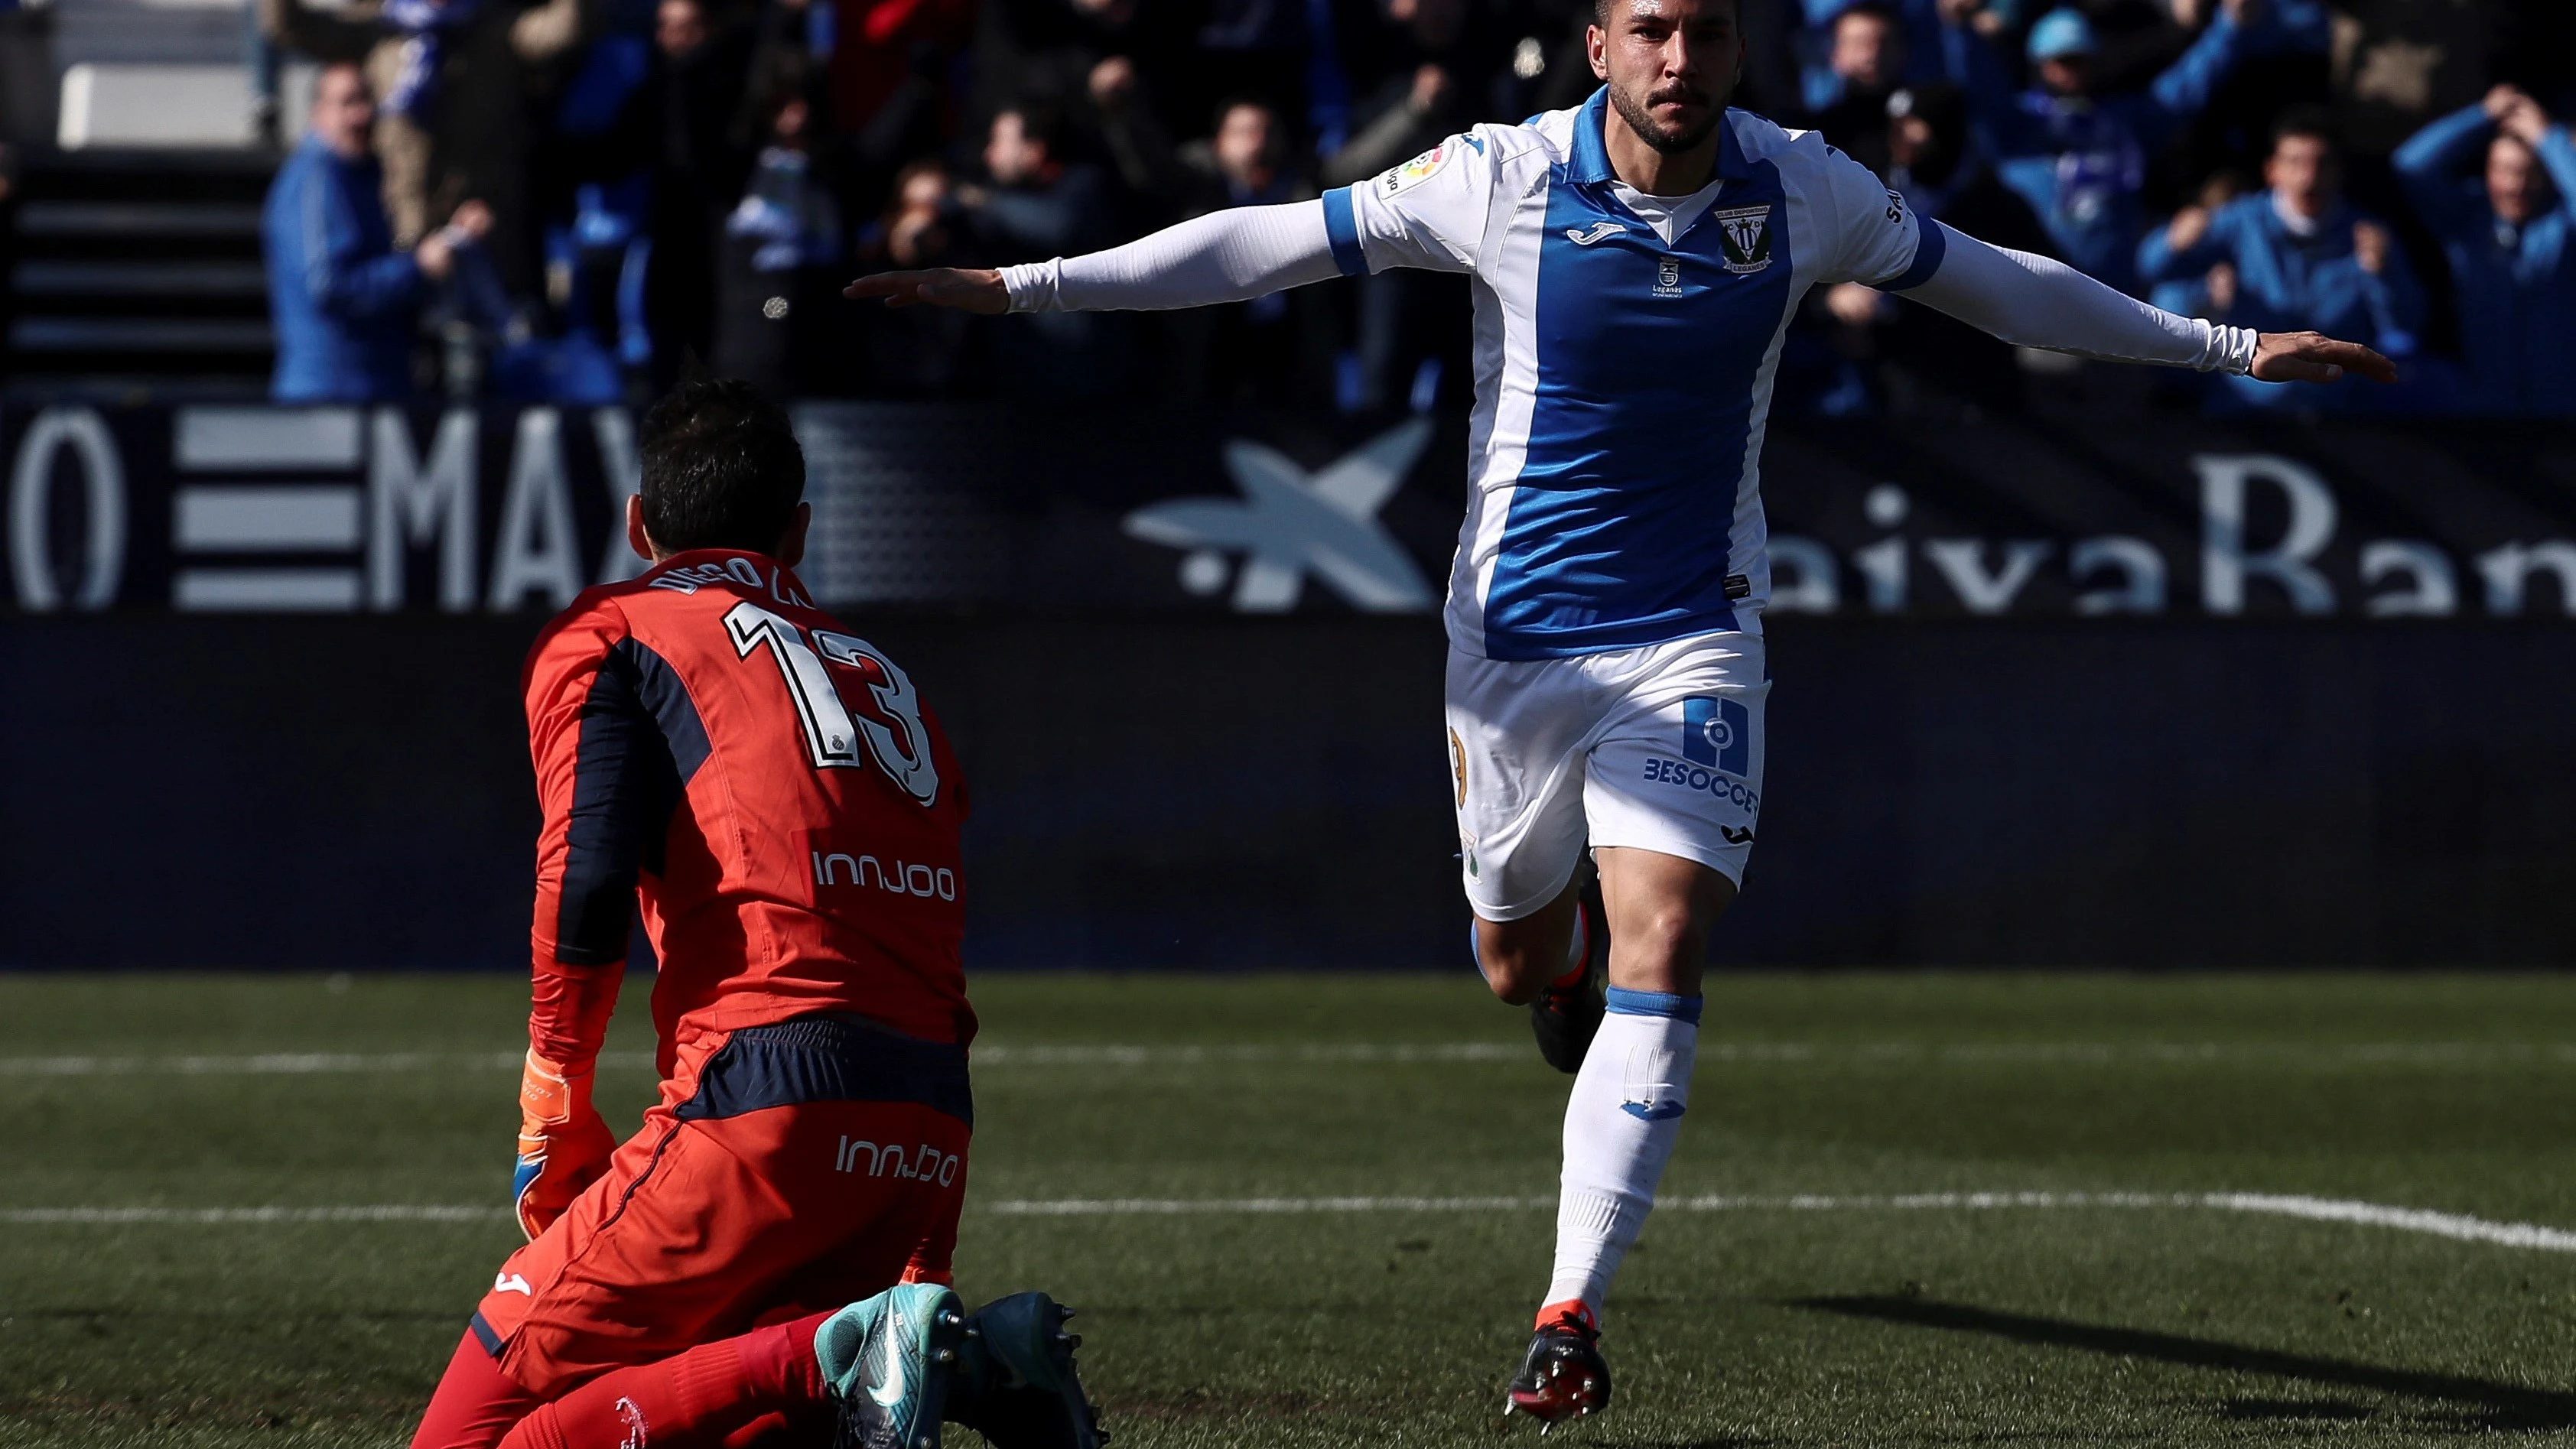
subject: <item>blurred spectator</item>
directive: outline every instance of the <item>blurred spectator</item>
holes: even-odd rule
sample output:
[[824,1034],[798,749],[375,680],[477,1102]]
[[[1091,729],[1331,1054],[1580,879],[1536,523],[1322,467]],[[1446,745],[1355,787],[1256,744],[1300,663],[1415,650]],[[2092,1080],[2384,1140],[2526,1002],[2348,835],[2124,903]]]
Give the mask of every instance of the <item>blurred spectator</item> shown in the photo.
[[991,121],[982,157],[990,187],[960,190],[973,230],[992,264],[1038,260],[1090,250],[1110,242],[1109,210],[1104,178],[1098,166],[1068,159],[1068,128],[1057,110],[1037,105],[1015,105],[999,111]]
[[1875,0],[1866,0],[1842,11],[1831,24],[1830,68],[1839,83],[1838,99],[1814,115],[1814,125],[1830,143],[1873,171],[1885,175],[1889,166],[1889,102],[1905,76],[1905,38],[1896,12]]
[[659,0],[655,13],[654,44],[647,81],[638,91],[627,125],[649,168],[651,252],[644,289],[644,308],[653,341],[652,375],[659,392],[693,359],[703,362],[713,349],[717,230],[742,195],[750,157],[737,132],[753,49],[750,34],[738,25],[721,25],[705,0]]
[[[1888,411],[1900,414],[2019,411],[2025,404],[2025,381],[2013,348],[1990,335],[1927,307],[1903,304],[1856,283],[1830,288],[1824,303],[1836,324],[1859,333],[1844,339],[1844,352],[1875,363],[1875,391]],[[1992,245],[2054,257],[2051,240],[2026,203],[2000,181],[1975,153],[1964,94],[1953,86],[1933,85],[1897,91],[1888,103],[1883,150],[1892,158],[1887,180],[1918,213]]]
[[[976,317],[943,307],[860,308],[856,315],[862,371],[871,390],[891,395],[940,396],[961,389]],[[871,271],[964,265],[970,260],[957,245],[960,231],[950,178],[939,161],[922,159],[905,168],[896,178],[884,214],[862,231],[858,246],[861,269]]]
[[2097,35],[2089,18],[2069,7],[2045,14],[2028,34],[2027,55],[2039,83],[2017,96],[2004,89],[1992,57],[1972,68],[1981,118],[1991,137],[2002,179],[2031,205],[2068,263],[2124,290],[2136,284],[2131,254],[2142,226],[2142,199],[2149,155],[2201,108],[2245,47],[2247,11],[2261,0],[2224,0],[2203,36],[2141,94],[2101,95],[2096,88]]
[[[2201,276],[2182,276],[2154,283],[2147,291],[2147,300],[2167,312],[2215,321],[2228,321],[2235,299],[2235,274],[2233,261],[2221,261]],[[2190,206],[2212,216],[2253,188],[2245,175],[2231,169],[2215,173],[2205,181]]]
[[570,53],[584,37],[584,0],[544,0],[522,7],[495,0],[355,0],[335,10],[316,10],[305,0],[258,0],[263,28],[274,40],[324,61],[357,63],[383,106],[373,143],[384,172],[383,197],[396,245],[410,246],[470,196],[488,204],[492,218],[492,246],[503,280],[516,296],[535,295],[538,265],[527,180],[529,98],[543,89],[544,66]]
[[[2368,343],[2394,358],[2412,354],[2423,321],[2424,297],[2388,227],[2349,208],[2341,196],[2341,166],[2322,111],[2288,115],[2275,129],[2272,153],[2264,165],[2265,192],[2240,198],[2214,213],[2188,207],[2141,245],[2138,270],[2151,284],[2202,277],[2223,262],[2233,267],[2232,323],[2262,331],[2315,330]],[[2230,376],[2220,379],[2228,403],[2237,407],[2338,409],[2383,406],[2388,395],[2360,391],[2374,386],[2356,378],[2293,397],[2289,386]]]
[[838,202],[812,156],[813,110],[799,72],[785,71],[774,77],[763,105],[768,133],[743,196],[724,224],[717,284],[717,305],[712,364],[717,374],[746,380],[772,397],[790,397],[812,390],[833,354],[827,334],[842,313],[836,294],[845,277]]
[[[2463,405],[2479,412],[2576,416],[2576,141],[2529,96],[2511,86],[2498,86],[2481,102],[2434,123],[2400,148],[2391,161],[2421,221],[2441,240],[2456,298],[2467,385]],[[2474,157],[2484,164],[2476,181],[2461,174]]]
[[977,8],[972,0],[777,0],[779,9],[793,13],[815,8],[828,17],[829,43],[815,54],[827,66],[830,86],[828,112],[839,131],[856,139],[862,165],[875,172],[874,183],[883,187],[906,160],[935,148],[942,140],[939,129],[942,80],[972,39]]
[[[1802,55],[1800,100],[1805,113],[1818,118],[1842,105],[1855,87],[1876,91],[1881,101],[1897,86],[1959,80],[1966,62],[1964,27],[1978,24],[1985,0],[1798,0],[1805,27],[1796,44]],[[1856,9],[1872,10],[1890,33],[1885,37],[1863,34],[1846,27],[1843,18]],[[1894,63],[1868,80],[1858,79],[1861,51],[1880,51]],[[1990,31],[1999,28],[1989,18],[1980,27]]]
[[[1320,400],[1326,389],[1320,378],[1329,364],[1308,354],[1325,333],[1315,313],[1320,298],[1301,290],[1279,293],[1221,308],[1195,309],[1163,317],[1173,343],[1166,391],[1177,399],[1193,401],[1211,397],[1241,402],[1282,402],[1301,395]],[[1279,204],[1313,197],[1316,189],[1302,182],[1287,165],[1288,140],[1283,119],[1265,102],[1242,98],[1221,105],[1211,137],[1180,148],[1179,168],[1189,183],[1184,209],[1189,216],[1238,206]]]
[[448,225],[423,237],[412,251],[396,251],[382,196],[382,174],[370,149],[376,110],[364,76],[354,63],[326,65],[317,78],[308,132],[274,179],[263,212],[263,238],[278,353],[272,392],[278,401],[392,401],[408,397],[418,318],[432,283],[450,276],[460,248],[473,245],[492,228],[490,212],[474,201],[463,204]]
[[[982,158],[989,185],[962,187],[956,191],[972,249],[983,266],[1036,261],[1095,249],[1114,241],[1107,182],[1099,166],[1067,159],[1067,127],[1059,111],[1026,102],[1000,110],[990,123]],[[996,357],[1004,390],[1023,395],[1093,397],[1115,394],[1128,384],[1133,317],[1120,313],[1048,312],[1004,316],[996,333]]]
[[1444,138],[1482,120],[1477,68],[1470,53],[1468,0],[1384,0],[1385,23],[1367,42],[1364,50],[1383,67],[1378,80],[1354,103],[1350,137],[1323,157],[1320,180],[1328,189],[1363,181],[1424,152]]

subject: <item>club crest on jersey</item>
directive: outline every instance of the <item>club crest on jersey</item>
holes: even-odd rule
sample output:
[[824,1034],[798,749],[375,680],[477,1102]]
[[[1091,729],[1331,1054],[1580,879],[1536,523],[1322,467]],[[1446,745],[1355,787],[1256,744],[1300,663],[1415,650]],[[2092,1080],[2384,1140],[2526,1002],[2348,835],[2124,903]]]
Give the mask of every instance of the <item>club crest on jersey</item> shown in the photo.
[[1657,258],[1657,279],[1653,294],[1660,297],[1672,297],[1681,295],[1681,263],[1677,256],[1667,254]]
[[1767,269],[1772,260],[1769,226],[1772,206],[1767,203],[1759,206],[1716,211],[1709,218],[1718,225],[1725,270],[1737,274],[1748,274]]

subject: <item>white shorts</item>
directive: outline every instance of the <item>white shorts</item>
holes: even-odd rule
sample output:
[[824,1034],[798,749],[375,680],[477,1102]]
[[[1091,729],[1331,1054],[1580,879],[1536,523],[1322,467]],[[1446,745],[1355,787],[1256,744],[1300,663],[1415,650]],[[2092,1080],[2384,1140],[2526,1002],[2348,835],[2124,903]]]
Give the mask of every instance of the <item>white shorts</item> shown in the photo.
[[1648,849],[1707,865],[1740,886],[1754,836],[1764,759],[1764,707],[1769,685],[1764,643],[1757,637],[1727,631],[1633,649],[1538,661],[1494,661],[1451,650],[1447,667],[1446,714],[1466,892],[1477,915],[1496,922],[1517,919],[1542,908],[1564,890],[1586,845]]

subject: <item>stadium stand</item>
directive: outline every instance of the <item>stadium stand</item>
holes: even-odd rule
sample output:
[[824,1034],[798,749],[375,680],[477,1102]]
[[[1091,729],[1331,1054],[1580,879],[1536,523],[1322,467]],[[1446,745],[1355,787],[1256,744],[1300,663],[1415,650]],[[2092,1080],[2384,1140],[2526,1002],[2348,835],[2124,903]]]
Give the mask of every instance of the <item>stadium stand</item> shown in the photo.
[[[495,212],[483,259],[423,307],[416,374],[429,395],[594,401],[645,396],[698,356],[789,395],[931,398],[1080,394],[1167,402],[1230,397],[1361,411],[1449,406],[1460,398],[1462,282],[1407,274],[1192,318],[919,319],[840,302],[831,283],[856,271],[925,263],[1001,264],[1119,240],[1211,208],[1302,196],[1374,173],[1465,125],[1573,103],[1590,90],[1575,0],[1342,0],[1292,7],[1205,0],[604,0],[469,5],[454,0],[198,1],[136,10],[137,0],[55,0],[51,9],[0,8],[0,59],[50,78],[44,134],[2,117],[23,157],[10,385],[18,394],[133,379],[236,390],[270,371],[269,338],[246,273],[258,188],[299,137],[316,60],[362,59],[381,112],[375,136],[396,243],[407,246],[470,198]],[[2423,278],[2424,318],[2404,327],[2434,378],[2491,369],[2496,296],[2548,287],[2518,237],[2519,282],[2424,209],[2433,142],[2390,160],[2407,138],[2511,85],[2544,118],[2576,103],[2576,20],[2546,0],[1744,0],[1749,57],[1739,104],[1827,134],[1932,211],[1990,221],[2128,287],[2141,243],[2212,187],[2231,192],[2262,169],[2275,121],[2296,107],[2332,128],[2355,211],[2387,220],[2390,276]],[[1892,307],[1850,294],[1814,299],[1781,372],[1781,406],[1808,413],[1944,414],[1962,392],[1890,376],[1877,344],[1907,348]],[[2186,275],[2158,271],[2156,297],[2200,310],[2245,298],[2241,257]],[[2044,407],[2064,389],[2018,387],[1987,362],[1969,407]],[[2409,406],[2461,410],[2502,395],[2492,387],[2428,386]],[[1927,122],[1934,114],[1948,155],[1912,168]],[[2137,400],[2193,407],[2205,394],[2176,388]],[[2534,215],[2564,205],[2544,173]]]

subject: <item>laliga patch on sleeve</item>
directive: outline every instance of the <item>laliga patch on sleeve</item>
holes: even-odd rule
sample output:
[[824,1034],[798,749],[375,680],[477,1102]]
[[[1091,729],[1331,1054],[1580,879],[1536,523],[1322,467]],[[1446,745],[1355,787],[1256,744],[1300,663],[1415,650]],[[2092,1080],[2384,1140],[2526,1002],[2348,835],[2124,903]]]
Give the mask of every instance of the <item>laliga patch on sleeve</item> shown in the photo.
[[1456,137],[1432,148],[1411,160],[1381,174],[1376,184],[1377,193],[1381,199],[1392,199],[1438,173],[1460,149]]

